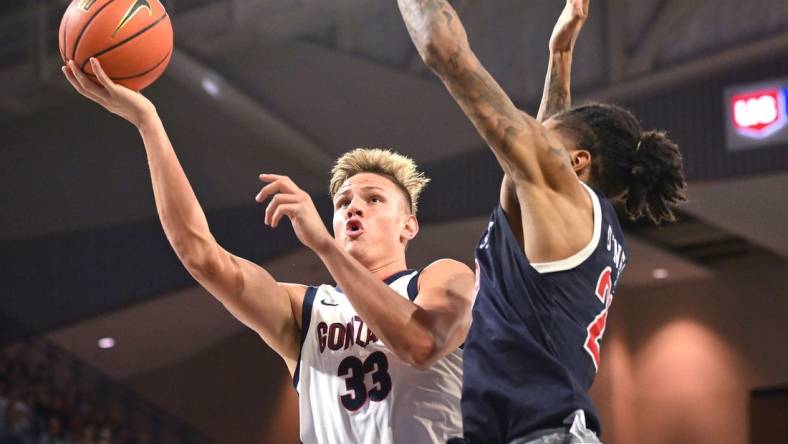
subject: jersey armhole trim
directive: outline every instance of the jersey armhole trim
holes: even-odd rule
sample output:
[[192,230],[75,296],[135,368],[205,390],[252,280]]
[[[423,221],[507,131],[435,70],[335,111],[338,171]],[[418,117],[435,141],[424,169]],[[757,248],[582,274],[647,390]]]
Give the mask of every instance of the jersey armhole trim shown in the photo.
[[600,202],[598,197],[594,191],[581,181],[581,184],[591,197],[593,210],[593,230],[592,239],[585,247],[575,254],[565,259],[556,261],[530,264],[538,273],[543,274],[564,271],[572,269],[583,263],[594,252],[598,245],[601,236],[602,214]]
[[299,381],[301,362],[301,356],[304,344],[309,330],[311,319],[314,300],[318,287],[310,287],[307,288],[302,305],[302,316],[300,341],[298,358],[296,368],[293,377],[293,384],[297,391]]
[[411,302],[414,302],[418,295],[419,287],[419,281],[420,275],[422,270],[418,270],[408,283],[407,290],[407,295]]

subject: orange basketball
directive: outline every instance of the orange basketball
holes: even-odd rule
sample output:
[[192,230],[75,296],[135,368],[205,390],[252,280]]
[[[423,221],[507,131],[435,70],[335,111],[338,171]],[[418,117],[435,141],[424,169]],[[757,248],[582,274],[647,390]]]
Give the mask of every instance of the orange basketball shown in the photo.
[[153,83],[165,70],[171,57],[173,48],[173,33],[170,18],[159,0],[72,0],[61,21],[59,32],[59,50],[64,61],[73,60],[89,77],[96,80],[88,60],[92,57],[97,58],[107,75],[117,83],[138,91]]

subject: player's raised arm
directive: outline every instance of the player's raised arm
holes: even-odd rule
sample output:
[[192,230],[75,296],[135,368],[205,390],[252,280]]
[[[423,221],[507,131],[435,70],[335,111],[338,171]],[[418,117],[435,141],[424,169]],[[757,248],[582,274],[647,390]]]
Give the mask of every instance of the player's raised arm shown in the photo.
[[413,42],[425,62],[439,77],[493,151],[505,173],[515,181],[575,193],[579,190],[576,177],[571,169],[566,151],[558,139],[536,120],[517,109],[511,100],[481,64],[470,48],[466,33],[454,9],[444,0],[398,0],[399,7]]
[[543,122],[558,113],[571,107],[571,95],[570,91],[571,77],[571,69],[575,43],[588,16],[589,0],[566,0],[566,4],[555,25],[549,43],[549,53],[548,66],[541,103],[537,117],[538,122]]
[[238,319],[258,333],[286,361],[292,372],[298,355],[299,343],[299,327],[292,307],[299,307],[306,289],[299,286],[279,284],[263,269],[255,264],[230,254],[219,245],[211,234],[206,218],[179,162],[153,104],[140,94],[113,83],[105,74],[97,61],[91,59],[92,67],[103,87],[96,85],[71,61],[62,69],[70,82],[79,93],[132,123],[138,128],[143,139],[148,159],[156,205],[160,220],[168,239],[176,253],[188,271]]
[[[551,117],[571,107],[571,69],[575,43],[588,16],[589,0],[566,0],[566,4],[555,25],[548,46],[549,52],[548,65],[542,97],[536,120],[543,123]],[[520,207],[514,183],[508,175],[504,175],[500,196],[500,201],[512,226],[521,226],[520,215]],[[520,230],[514,230],[515,235],[519,236]]]

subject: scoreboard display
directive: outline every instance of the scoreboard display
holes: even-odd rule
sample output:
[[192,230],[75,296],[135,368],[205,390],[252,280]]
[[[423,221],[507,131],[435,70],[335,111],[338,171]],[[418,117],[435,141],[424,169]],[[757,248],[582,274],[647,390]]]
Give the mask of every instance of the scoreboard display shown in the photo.
[[726,116],[726,144],[728,150],[741,150],[766,146],[782,143],[788,144],[788,112],[786,108],[786,96],[788,96],[788,79],[781,81],[764,82],[756,84],[731,87],[725,90]]

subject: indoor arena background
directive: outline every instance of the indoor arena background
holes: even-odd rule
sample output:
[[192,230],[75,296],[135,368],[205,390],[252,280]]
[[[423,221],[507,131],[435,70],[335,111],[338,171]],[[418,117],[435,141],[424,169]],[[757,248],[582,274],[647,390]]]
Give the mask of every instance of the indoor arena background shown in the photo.
[[[21,418],[41,435],[57,425],[41,423],[33,406],[45,399],[68,419],[60,428],[75,427],[116,443],[135,435],[138,442],[187,443],[298,443],[297,397],[283,362],[252,332],[234,319],[187,274],[172,251],[157,220],[141,138],[132,126],[75,94],[59,71],[57,29],[66,0],[1,0],[0,5],[0,340],[0,407],[23,405],[0,421],[0,431]],[[788,86],[788,3],[783,0],[591,0],[591,15],[579,39],[573,66],[573,101],[607,100],[632,108],[646,127],[665,128],[683,151],[691,201],[682,208],[678,224],[656,228],[644,222],[625,226],[630,260],[610,315],[602,350],[602,364],[592,393],[604,425],[602,439],[608,444],[788,444],[788,126],[784,100]],[[219,242],[232,252],[264,265],[278,280],[311,283],[331,281],[318,259],[298,243],[287,223],[274,230],[262,224],[262,208],[254,203],[260,171],[288,174],[311,193],[324,217],[330,213],[327,184],[331,161],[355,146],[390,147],[415,158],[432,179],[421,204],[422,231],[409,250],[409,266],[420,267],[437,257],[453,257],[472,264],[474,247],[495,203],[501,172],[479,136],[415,51],[393,0],[168,0],[175,32],[175,52],[166,74],[144,93],[154,101]],[[542,90],[550,30],[564,3],[559,0],[454,0],[478,56],[520,107],[535,113]],[[764,95],[781,98],[773,111],[750,106]]]

